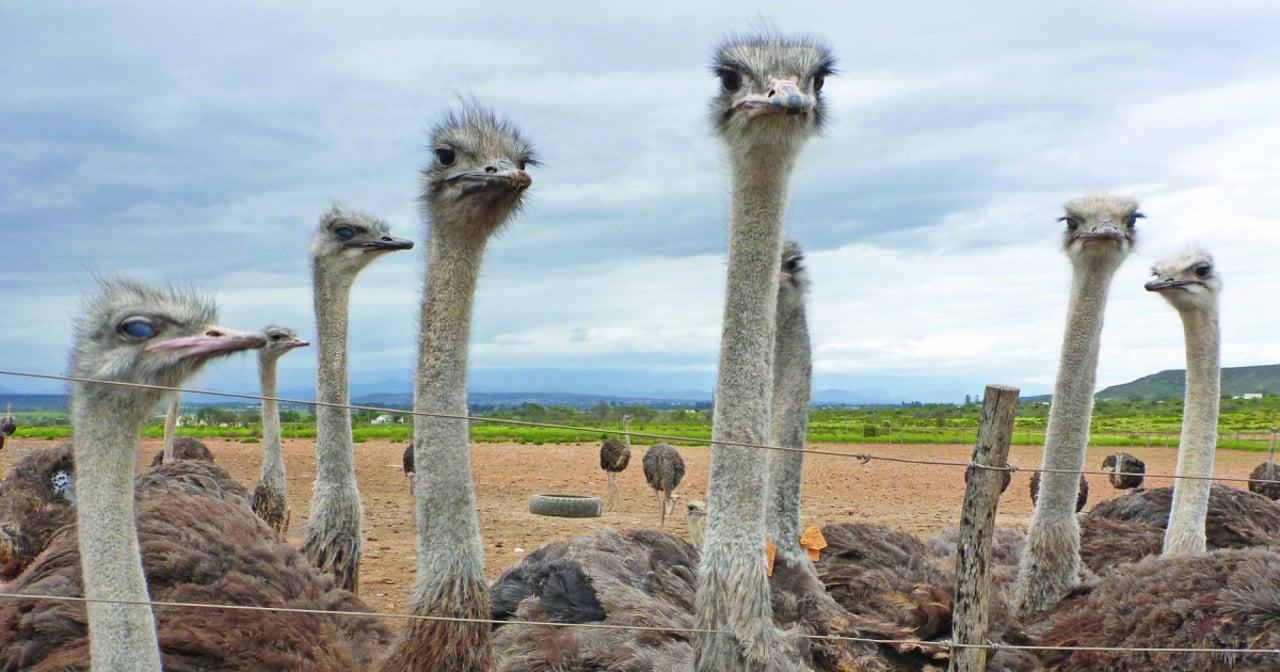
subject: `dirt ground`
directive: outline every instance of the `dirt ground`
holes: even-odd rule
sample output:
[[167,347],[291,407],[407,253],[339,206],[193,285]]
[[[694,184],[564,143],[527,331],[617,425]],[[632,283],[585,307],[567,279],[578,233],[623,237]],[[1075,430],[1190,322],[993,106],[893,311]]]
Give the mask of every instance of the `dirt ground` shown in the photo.
[[[604,527],[657,527],[659,514],[653,492],[645,485],[640,460],[646,446],[634,445],[631,466],[618,477],[623,493],[621,508],[596,518],[557,518],[529,514],[528,499],[534,493],[604,495],[606,477],[598,467],[598,444],[555,445],[477,444],[471,448],[489,580],[541,544]],[[958,523],[964,488],[961,468],[860,460],[837,456],[813,455],[806,457],[802,524],[868,520],[927,534]],[[411,498],[400,463],[405,444],[373,440],[356,445],[358,480],[365,510],[361,597],[374,608],[393,613],[402,612],[414,581],[416,547]],[[307,520],[314,469],[314,441],[284,439],[292,522],[287,538],[296,545],[301,541]],[[972,445],[930,445],[816,444],[810,447],[842,452],[963,462],[970,460]],[[251,490],[259,474],[261,445],[220,439],[206,441],[220,464]],[[1025,528],[1030,518],[1029,472],[1015,473],[1013,483],[1001,501],[997,524]],[[684,499],[705,499],[709,456],[708,447],[681,447],[688,471],[677,493]],[[1214,472],[1221,477],[1243,477],[1266,456],[1251,452],[1218,450]],[[1146,462],[1148,474],[1172,474],[1177,449],[1158,447],[1127,449]],[[1040,465],[1040,447],[1014,446],[1009,462],[1019,467],[1034,468]],[[1090,477],[1090,505],[1119,495],[1101,475]],[[681,506],[666,522],[668,531],[688,537]],[[1111,448],[1090,448],[1085,466],[1097,470]],[[159,440],[144,441],[144,466],[160,445]],[[1169,478],[1148,478],[1148,488],[1171,485]],[[17,455],[6,449],[3,467],[8,469]]]

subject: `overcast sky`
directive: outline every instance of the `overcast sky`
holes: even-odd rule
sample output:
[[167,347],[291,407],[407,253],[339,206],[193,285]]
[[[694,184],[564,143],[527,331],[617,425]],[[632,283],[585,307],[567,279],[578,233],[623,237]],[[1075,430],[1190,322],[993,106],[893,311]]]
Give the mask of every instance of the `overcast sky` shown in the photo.
[[[473,96],[515,122],[541,153],[525,211],[488,249],[477,298],[471,364],[478,369],[625,369],[652,373],[714,371],[719,343],[729,198],[725,161],[709,129],[706,107],[719,82],[707,70],[713,48],[726,35],[770,24],[783,33],[807,32],[831,44],[841,72],[827,83],[828,131],[808,145],[792,184],[788,234],[805,244],[813,286],[810,306],[818,386],[945,379],[977,393],[987,381],[1045,393],[1055,379],[1069,280],[1057,219],[1062,202],[1091,190],[1111,190],[1142,202],[1139,247],[1116,276],[1103,335],[1098,387],[1184,364],[1180,322],[1171,307],[1142,288],[1152,262],[1198,243],[1214,254],[1226,283],[1222,314],[1224,366],[1280,363],[1280,302],[1275,298],[1280,232],[1280,4],[1265,1],[793,3],[716,2],[326,3],[115,3],[115,8],[46,0],[0,3],[0,367],[55,374],[65,371],[71,319],[95,272],[195,284],[216,294],[225,327],[259,328],[275,321],[315,337],[307,247],[320,215],[334,201],[385,219],[394,233],[420,242],[414,251],[386,256],[360,275],[351,298],[352,382],[410,376],[425,250],[415,191],[430,125],[461,96]],[[257,385],[252,357],[218,363],[199,385],[248,391]],[[314,384],[314,348],[282,359],[282,389]],[[57,392],[61,385],[0,376],[0,388]]]

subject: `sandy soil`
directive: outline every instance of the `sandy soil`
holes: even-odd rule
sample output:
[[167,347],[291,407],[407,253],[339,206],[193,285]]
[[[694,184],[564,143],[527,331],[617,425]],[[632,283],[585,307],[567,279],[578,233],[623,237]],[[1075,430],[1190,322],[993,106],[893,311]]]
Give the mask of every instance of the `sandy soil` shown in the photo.
[[[596,518],[575,519],[539,516],[528,513],[528,496],[537,493],[604,495],[606,478],[598,466],[598,444],[555,445],[477,444],[473,447],[473,463],[486,556],[486,575],[491,579],[541,544],[608,525],[619,528],[658,526],[656,499],[644,482],[640,461],[645,446],[634,446],[631,467],[619,476],[624,496],[620,509]],[[803,524],[870,520],[927,534],[958,523],[964,488],[961,468],[874,461],[867,464],[846,457],[815,455],[806,457]],[[356,445],[358,478],[365,509],[365,558],[362,570],[361,597],[376,609],[401,613],[414,580],[416,549],[411,497],[400,465],[404,443],[372,441]],[[286,438],[285,448],[292,519],[288,539],[299,544],[307,520],[314,469],[314,442]],[[972,445],[875,445],[815,444],[818,449],[966,463],[971,458]],[[207,442],[220,464],[251,490],[259,474],[261,445],[214,438]],[[997,524],[1026,527],[1032,507],[1028,494],[1029,473],[1017,473],[1001,503]],[[688,471],[678,493],[685,499],[705,499],[709,452],[708,447],[681,447]],[[1250,452],[1219,450],[1215,470],[1218,476],[1243,477],[1266,456]],[[1172,474],[1177,450],[1160,447],[1128,449],[1146,462],[1150,474]],[[1015,466],[1033,468],[1040,465],[1040,447],[1014,446],[1010,460]],[[1091,486],[1090,505],[1119,495],[1102,476],[1088,476]],[[667,530],[688,537],[681,509],[667,520]],[[1111,449],[1091,448],[1085,465],[1096,470]],[[144,465],[160,446],[159,440],[147,440],[143,445]],[[1148,478],[1148,488],[1171,485],[1171,478]],[[3,468],[11,467],[18,451],[4,451]]]

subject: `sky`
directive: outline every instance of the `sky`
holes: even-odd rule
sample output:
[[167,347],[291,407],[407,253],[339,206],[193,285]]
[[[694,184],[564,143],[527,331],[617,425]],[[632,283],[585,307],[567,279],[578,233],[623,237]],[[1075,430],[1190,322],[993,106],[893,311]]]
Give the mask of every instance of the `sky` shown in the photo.
[[[0,3],[0,368],[51,374],[65,372],[72,320],[96,273],[198,286],[217,297],[224,326],[248,329],[278,323],[315,337],[307,246],[321,214],[336,202],[380,218],[417,247],[379,259],[359,276],[351,296],[350,360],[353,388],[411,381],[426,250],[416,191],[432,123],[471,96],[516,124],[541,155],[523,211],[488,247],[476,300],[471,353],[472,380],[492,388],[572,384],[587,392],[706,388],[714,381],[722,314],[729,197],[726,161],[711,131],[706,107],[719,84],[708,68],[714,47],[727,36],[766,28],[815,36],[831,46],[840,70],[824,87],[830,123],[805,149],[791,185],[787,233],[806,247],[816,387],[873,390],[910,399],[978,394],[985,383],[1015,385],[1028,395],[1052,390],[1065,318],[1070,267],[1061,251],[1061,204],[1098,189],[1136,198],[1142,205],[1138,247],[1115,277],[1102,336],[1098,388],[1185,364],[1178,314],[1142,287],[1154,261],[1198,245],[1213,253],[1226,287],[1221,301],[1224,367],[1280,363],[1276,254],[1280,240],[1280,5],[1267,1],[971,2],[854,3],[652,2],[437,3],[123,2],[111,6],[44,0]],[[256,363],[243,355],[212,366],[194,386],[231,391],[256,389]],[[313,348],[281,359],[281,391],[314,388],[315,354]],[[0,391],[58,392],[62,384],[0,375]]]

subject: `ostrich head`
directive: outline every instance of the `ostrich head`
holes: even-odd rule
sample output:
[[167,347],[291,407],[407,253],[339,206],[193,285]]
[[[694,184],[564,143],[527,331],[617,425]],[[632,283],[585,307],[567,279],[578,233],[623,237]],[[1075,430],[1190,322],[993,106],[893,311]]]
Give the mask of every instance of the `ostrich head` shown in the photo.
[[1136,201],[1107,194],[1091,194],[1068,202],[1064,206],[1064,215],[1057,220],[1065,223],[1064,248],[1073,261],[1081,261],[1105,267],[1118,265],[1132,250],[1136,237],[1136,220],[1144,217]]
[[537,165],[532,146],[511,124],[471,102],[458,112],[450,112],[433,131],[431,142],[433,156],[431,163],[422,173],[422,201],[434,227],[458,226],[468,238],[487,238],[520,207],[523,195],[532,182],[525,168]]
[[779,291],[779,297],[780,305],[802,302],[809,286],[809,280],[807,272],[803,264],[804,258],[802,249],[799,243],[793,240],[785,240],[782,252]]
[[1182,256],[1161,261],[1152,268],[1153,279],[1145,284],[1145,288],[1149,291],[1157,292],[1180,312],[1191,310],[1209,310],[1215,307],[1218,294],[1222,287],[1222,281],[1214,266],[1212,256],[1205,252],[1197,250]]
[[[266,339],[259,333],[234,331],[215,326],[216,308],[210,300],[189,290],[159,289],[126,279],[103,279],[99,294],[89,300],[76,327],[76,344],[72,354],[70,373],[73,377],[116,382],[175,387],[195,373],[213,358],[241,350],[265,347]],[[162,390],[77,382],[72,397],[80,403],[101,401],[109,403],[140,424],[166,393]]]
[[705,536],[706,528],[706,519],[707,513],[706,504],[700,500],[690,500],[686,505],[686,509],[685,513],[686,523],[691,535],[693,545],[697,548],[701,548]]
[[828,48],[808,38],[791,39],[772,34],[731,38],[718,49],[711,68],[720,80],[720,92],[711,102],[711,117],[716,132],[732,149],[751,153],[755,150],[770,152],[782,149],[784,154],[793,154],[807,138],[821,130],[825,115],[824,104],[821,92],[826,77],[834,73],[834,60]]
[[318,230],[313,237],[310,250],[314,267],[319,271],[350,279],[384,253],[394,251],[411,249],[414,243],[406,239],[390,236],[388,225],[381,221],[336,205],[322,216]]
[[261,331],[267,342],[266,346],[259,352],[259,357],[265,361],[273,361],[296,348],[310,346],[309,342],[297,337],[293,329],[276,325],[270,325]]

